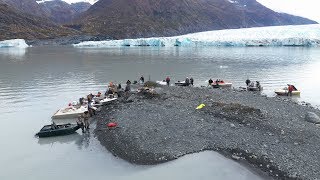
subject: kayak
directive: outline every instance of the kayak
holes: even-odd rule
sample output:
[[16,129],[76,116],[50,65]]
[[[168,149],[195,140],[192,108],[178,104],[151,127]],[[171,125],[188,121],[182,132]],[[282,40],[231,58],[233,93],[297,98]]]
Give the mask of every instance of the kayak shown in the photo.
[[67,123],[69,124],[53,125],[46,125],[35,135],[39,137],[39,138],[44,137],[58,136],[72,134],[76,132],[80,127],[78,125],[74,124]]

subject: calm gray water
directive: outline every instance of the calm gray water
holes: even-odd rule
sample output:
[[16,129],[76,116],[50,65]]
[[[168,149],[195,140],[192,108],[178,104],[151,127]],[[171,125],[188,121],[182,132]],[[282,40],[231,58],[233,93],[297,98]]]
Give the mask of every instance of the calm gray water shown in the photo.
[[0,120],[2,127],[0,133],[0,179],[76,179],[104,179],[108,178],[117,179],[170,179],[230,179],[259,179],[256,175],[238,164],[212,152],[205,152],[184,157],[178,160],[157,166],[136,166],[114,157],[100,145],[92,133],[84,135],[80,133],[68,136],[44,139],[38,139],[33,136],[44,124],[50,124],[50,118],[56,110],[86,94],[104,90],[110,81],[119,82],[124,82],[128,79],[133,80],[138,79],[141,74],[154,80],[161,80],[168,76],[174,80],[183,80],[186,76],[193,77],[197,86],[204,85],[209,78],[220,78],[233,82],[235,87],[244,86],[245,79],[249,77],[253,80],[260,80],[264,88],[263,92],[269,96],[274,96],[274,89],[282,87],[289,83],[295,84],[302,92],[301,97],[297,100],[310,102],[314,105],[320,105],[320,94],[316,92],[320,87],[320,48],[292,48],[288,47],[266,48],[153,48],[149,47],[133,48],[85,49],[77,49],[70,47],[35,47],[26,49],[0,49]]

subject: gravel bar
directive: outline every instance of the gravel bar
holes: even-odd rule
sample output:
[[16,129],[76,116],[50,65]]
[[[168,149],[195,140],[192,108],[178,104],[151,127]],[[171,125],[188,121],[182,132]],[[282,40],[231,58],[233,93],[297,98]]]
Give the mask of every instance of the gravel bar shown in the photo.
[[[320,127],[305,120],[306,113],[311,112],[320,114],[319,110],[309,106],[304,106],[285,98],[263,96],[257,93],[249,92],[242,92],[232,89],[212,89],[196,87],[156,87],[155,93],[145,92],[135,92],[123,94],[117,101],[103,107],[96,117],[97,121],[97,126],[94,132],[101,144],[116,156],[136,164],[157,164],[176,159],[187,154],[208,150],[213,150],[221,153],[237,161],[244,161],[278,179],[320,179]],[[106,126],[110,122],[118,122],[118,127],[112,130]],[[206,106],[196,111],[197,106],[202,103]]]

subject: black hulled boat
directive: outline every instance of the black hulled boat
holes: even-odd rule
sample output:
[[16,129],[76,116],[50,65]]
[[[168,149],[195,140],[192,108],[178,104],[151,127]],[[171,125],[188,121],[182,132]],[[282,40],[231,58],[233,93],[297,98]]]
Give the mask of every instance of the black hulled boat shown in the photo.
[[42,137],[46,137],[57,136],[66,135],[74,133],[80,128],[79,125],[73,124],[68,123],[68,124],[55,125],[55,124],[50,125],[46,125],[35,135],[41,138]]

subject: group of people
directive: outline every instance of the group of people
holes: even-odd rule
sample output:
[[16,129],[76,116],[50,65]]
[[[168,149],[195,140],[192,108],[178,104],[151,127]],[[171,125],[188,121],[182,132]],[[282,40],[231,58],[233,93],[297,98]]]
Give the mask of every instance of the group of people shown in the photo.
[[261,86],[259,81],[254,82],[249,79],[248,78],[245,82],[248,88],[249,87],[256,87],[260,88],[260,86]]
[[194,80],[191,76],[190,80],[188,77],[186,77],[185,82],[186,86],[191,86],[189,85],[193,86],[194,84]]

